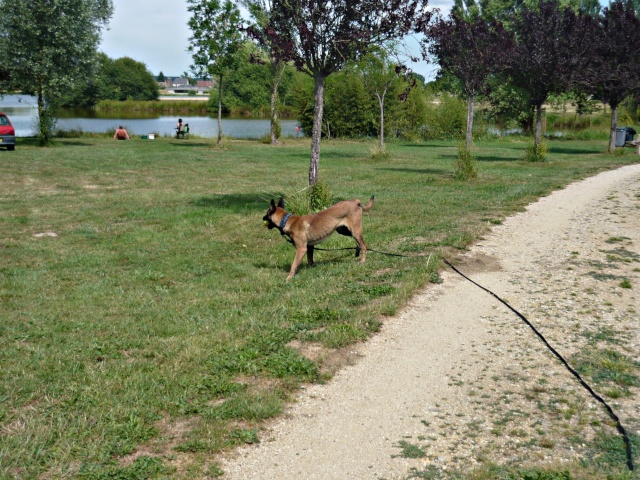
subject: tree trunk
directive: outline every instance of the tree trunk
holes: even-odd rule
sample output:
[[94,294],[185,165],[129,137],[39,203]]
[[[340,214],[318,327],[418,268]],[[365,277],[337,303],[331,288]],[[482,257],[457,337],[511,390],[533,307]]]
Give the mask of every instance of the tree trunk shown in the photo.
[[380,114],[380,119],[379,142],[379,147],[381,152],[384,151],[385,146],[384,141],[384,106],[385,96],[386,92],[381,95],[376,94],[379,102]]
[[536,107],[536,114],[535,137],[535,143],[536,151],[538,151],[540,146],[542,142],[542,104],[538,104]]
[[466,149],[470,151],[472,144],[472,134],[473,124],[474,106],[474,102],[475,98],[473,95],[469,95],[467,102],[467,113],[466,136]]
[[38,91],[38,98],[37,102],[38,106],[38,120],[39,138],[39,142],[41,146],[47,145],[48,141],[47,125],[45,117],[45,109],[42,84],[40,84]]
[[219,77],[218,90],[218,137],[217,142],[218,146],[222,146],[222,139],[223,135],[222,128],[222,85],[223,77],[220,73]]
[[273,58],[272,61],[272,78],[271,93],[270,116],[271,120],[270,129],[271,144],[275,146],[278,142],[278,112],[277,108],[278,98],[278,92],[280,83],[285,66],[285,63]]
[[324,90],[325,75],[321,73],[317,73],[314,77],[315,81],[314,104],[314,114],[312,132],[311,152],[309,174],[309,186],[314,185],[318,179],[318,174],[320,151],[321,136],[323,116]]
[[609,150],[610,154],[614,152],[616,148],[616,141],[617,119],[617,105],[611,105],[611,118],[610,131]]

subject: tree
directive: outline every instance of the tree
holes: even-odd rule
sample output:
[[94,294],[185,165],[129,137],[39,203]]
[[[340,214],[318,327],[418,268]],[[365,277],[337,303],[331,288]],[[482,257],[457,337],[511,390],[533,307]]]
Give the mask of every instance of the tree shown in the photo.
[[156,78],[156,81],[162,83],[164,83],[166,80],[166,78],[163,72],[161,70],[160,72]]
[[535,8],[523,7],[521,14],[513,19],[513,28],[516,40],[516,44],[509,55],[508,71],[511,82],[516,87],[526,92],[535,111],[535,151],[539,153],[542,140],[542,106],[550,94],[568,91],[572,86],[591,76],[593,66],[592,44],[595,33],[595,25],[591,16],[575,13],[569,8],[561,8],[554,0],[541,0]]
[[593,75],[586,83],[586,88],[595,94],[611,107],[611,120],[609,150],[614,152],[615,148],[617,121],[617,109],[621,102],[629,95],[640,92],[640,63],[637,58],[637,54],[640,50],[640,22],[631,2],[617,0],[605,8],[599,23],[599,41],[594,43],[596,47],[598,66]]
[[447,19],[439,18],[428,27],[422,46],[424,59],[435,58],[442,71],[453,76],[459,80],[462,92],[467,101],[466,150],[471,149],[474,107],[477,96],[483,92],[490,77],[498,73],[504,66],[509,53],[513,46],[513,37],[503,27],[501,23],[495,22],[489,23],[478,16],[464,20],[461,15],[453,13]]
[[37,95],[38,113],[38,135],[41,146],[49,143],[55,120],[54,116],[55,108],[65,91],[83,81],[95,72],[97,53],[101,30],[108,22],[113,12],[113,0],[0,0],[0,36],[5,40],[0,43],[0,57],[10,78],[2,86]]
[[292,60],[297,68],[312,77],[314,81],[314,118],[311,136],[311,149],[309,175],[309,184],[314,185],[318,179],[318,174],[323,114],[325,80],[331,74],[340,70],[347,61],[360,59],[374,45],[402,37],[418,24],[425,22],[430,15],[426,10],[427,0],[273,0],[267,32],[272,45],[274,55],[281,60]]
[[[270,102],[270,136],[272,145],[277,144],[280,129],[278,112],[279,90],[280,83],[287,63],[277,56],[267,31],[272,10],[272,0],[242,0],[242,2],[249,12],[254,22],[247,29],[249,35],[258,41],[258,42],[265,50],[270,68],[270,85],[271,89]],[[251,58],[255,63],[264,63],[258,54]]]
[[69,90],[63,97],[60,104],[65,107],[92,107],[102,100],[117,100],[122,101],[130,99],[137,100],[158,100],[158,87],[153,75],[149,72],[144,64],[127,57],[114,60],[110,59],[106,54],[102,53],[98,57],[99,68],[96,74],[75,88]]
[[363,57],[355,66],[355,70],[367,91],[377,99],[379,110],[379,148],[381,152],[385,151],[384,135],[385,123],[385,103],[387,95],[399,82],[402,82],[402,78],[399,74],[398,66],[393,64],[390,60],[387,51],[383,49],[376,49]]
[[194,62],[192,69],[197,77],[204,76],[205,71],[216,79],[218,88],[218,145],[222,145],[222,103],[223,81],[230,70],[234,67],[242,41],[240,32],[241,22],[240,12],[237,6],[229,0],[188,0],[188,10],[192,15],[188,23],[193,35],[189,39],[191,43],[188,49],[192,54]]
[[148,70],[145,64],[132,59],[128,57],[123,57],[106,63],[99,73],[102,78],[103,84],[109,87],[111,91],[107,97],[105,91],[105,98],[122,101],[130,99],[137,100],[157,100],[159,95],[157,84],[152,74]]

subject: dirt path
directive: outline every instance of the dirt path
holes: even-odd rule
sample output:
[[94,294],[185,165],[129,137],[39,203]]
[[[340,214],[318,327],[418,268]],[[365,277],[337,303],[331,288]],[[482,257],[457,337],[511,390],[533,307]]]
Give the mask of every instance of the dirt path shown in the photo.
[[[287,415],[261,434],[262,443],[242,449],[221,463],[226,479],[388,479],[405,477],[411,468],[467,468],[490,460],[496,463],[559,464],[587,455],[586,444],[609,418],[512,312],[488,295],[450,271],[444,271],[443,282],[417,295],[399,316],[385,322],[381,333],[356,349],[361,360],[339,372],[328,385],[313,385],[301,393],[299,401],[288,409]],[[606,348],[617,350],[640,362],[640,164],[597,175],[533,203],[526,212],[510,217],[460,260],[459,268],[524,314],[573,365],[590,352]],[[602,384],[614,408],[629,431],[640,434],[639,388]]]

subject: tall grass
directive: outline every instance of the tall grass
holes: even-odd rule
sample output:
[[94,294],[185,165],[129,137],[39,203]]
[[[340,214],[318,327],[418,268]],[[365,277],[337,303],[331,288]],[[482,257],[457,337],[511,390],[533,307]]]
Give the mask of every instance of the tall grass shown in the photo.
[[[364,239],[372,249],[410,254],[411,258],[372,255],[360,266],[348,250],[317,252],[313,269],[304,264],[292,282],[285,282],[294,251],[275,230],[266,230],[261,221],[270,199],[304,186],[308,171],[308,141],[288,139],[275,148],[251,141],[230,141],[224,150],[205,139],[113,142],[110,138],[81,137],[60,140],[51,148],[38,148],[25,139],[0,164],[0,478],[201,478],[218,473],[213,454],[236,445],[258,441],[261,422],[279,414],[301,382],[322,382],[331,375],[330,351],[368,338],[429,279],[436,279],[440,258],[463,250],[492,224],[552,190],[597,171],[638,160],[635,156],[610,157],[601,142],[549,142],[551,162],[541,164],[522,162],[525,144],[501,139],[477,143],[478,178],[473,182],[458,182],[452,176],[458,148],[455,142],[392,143],[386,161],[371,161],[368,142],[325,142],[320,172],[335,200],[376,196],[376,204],[364,218]],[[352,247],[351,239],[335,235],[324,245],[328,248]]]

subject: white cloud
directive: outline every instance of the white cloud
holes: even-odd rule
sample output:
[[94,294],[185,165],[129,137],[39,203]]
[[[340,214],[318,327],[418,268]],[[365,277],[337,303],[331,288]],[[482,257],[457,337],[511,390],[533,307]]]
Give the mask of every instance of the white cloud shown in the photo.
[[109,24],[109,30],[104,30],[100,49],[111,58],[129,57],[146,64],[149,70],[156,76],[161,70],[165,75],[180,75],[189,68],[192,62],[191,55],[187,52],[188,42],[191,32],[187,25],[190,16],[185,0],[114,0],[114,14]]

